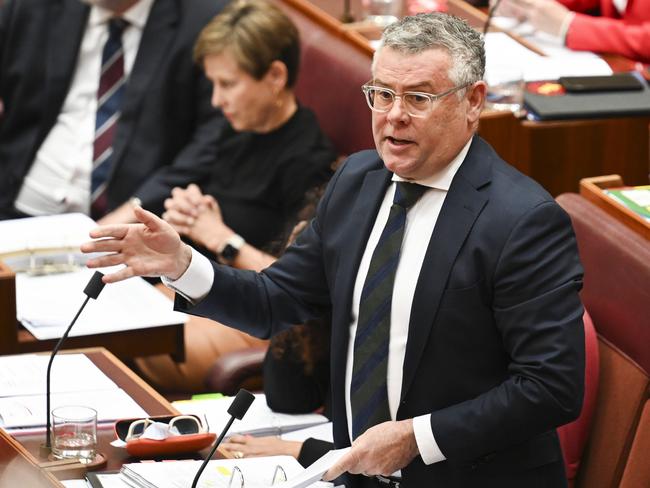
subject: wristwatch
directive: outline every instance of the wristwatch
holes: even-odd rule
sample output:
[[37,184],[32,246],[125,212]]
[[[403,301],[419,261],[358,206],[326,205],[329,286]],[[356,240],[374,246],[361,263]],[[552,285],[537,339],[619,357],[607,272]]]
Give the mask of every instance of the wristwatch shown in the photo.
[[219,253],[219,257],[222,262],[226,264],[231,264],[236,258],[245,242],[245,241],[239,234],[234,234],[228,239],[223,247]]

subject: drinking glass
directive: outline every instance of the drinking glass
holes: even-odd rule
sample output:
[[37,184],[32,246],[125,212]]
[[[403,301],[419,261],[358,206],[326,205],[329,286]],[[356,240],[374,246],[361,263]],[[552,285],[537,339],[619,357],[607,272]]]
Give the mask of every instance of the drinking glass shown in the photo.
[[366,20],[374,23],[378,26],[383,28],[391,23],[396,21],[401,17],[403,9],[403,4],[402,0],[363,0],[364,11]]
[[91,408],[82,406],[62,406],[52,410],[52,452],[55,458],[59,459],[76,458],[82,463],[89,463],[94,459],[97,441],[97,411]]
[[514,66],[502,65],[488,65],[485,75],[485,78],[488,85],[487,98],[487,107],[494,110],[511,111],[516,114],[521,110],[523,102],[524,86],[523,74],[521,70]]

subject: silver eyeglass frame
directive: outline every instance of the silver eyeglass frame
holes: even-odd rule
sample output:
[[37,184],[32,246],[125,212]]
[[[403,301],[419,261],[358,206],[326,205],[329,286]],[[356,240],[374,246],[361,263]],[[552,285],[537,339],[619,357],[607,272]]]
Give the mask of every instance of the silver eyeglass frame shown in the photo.
[[[370,81],[361,86],[364,96],[369,107],[372,111],[380,113],[388,113],[393,107],[396,99],[401,99],[405,110],[409,116],[416,118],[426,118],[434,106],[434,102],[438,101],[473,84],[473,82],[456,86],[439,94],[434,94],[425,92],[413,91],[406,91],[399,94],[394,90],[387,87],[372,85]],[[409,109],[409,104],[404,102],[404,96],[409,95],[421,96],[427,98],[429,102],[426,114],[413,114]],[[370,99],[370,92],[377,90],[385,91],[391,94],[392,101],[386,110],[379,109],[373,106]]]

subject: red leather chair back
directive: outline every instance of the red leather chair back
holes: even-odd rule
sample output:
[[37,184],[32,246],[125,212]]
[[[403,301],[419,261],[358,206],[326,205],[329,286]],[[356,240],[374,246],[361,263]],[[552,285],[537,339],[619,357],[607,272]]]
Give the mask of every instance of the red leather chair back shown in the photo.
[[583,317],[585,337],[585,386],[583,404],[581,415],[574,421],[557,429],[563,453],[569,486],[572,486],[577,475],[583,451],[588,438],[596,405],[599,377],[599,356],[597,335],[591,319],[586,310]]
[[581,298],[593,321],[598,333],[615,345],[643,368],[646,373],[650,373],[650,245],[647,240],[578,194],[567,193],[557,197],[557,201],[570,215],[577,238],[580,255],[585,271],[583,288]]
[[290,2],[277,1],[278,5],[282,8],[296,25],[301,35],[301,65],[296,87],[296,92],[299,102],[314,111],[325,134],[329,137],[339,154],[346,155],[365,149],[375,148],[371,128],[371,114],[360,87],[371,78],[371,58],[369,54],[345,39],[345,36],[332,30],[314,18],[292,6]]

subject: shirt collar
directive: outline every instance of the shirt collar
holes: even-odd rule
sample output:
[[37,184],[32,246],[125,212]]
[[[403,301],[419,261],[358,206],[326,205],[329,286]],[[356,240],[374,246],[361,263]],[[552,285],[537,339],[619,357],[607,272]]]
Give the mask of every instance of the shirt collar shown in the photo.
[[454,177],[468,153],[473,138],[470,138],[469,140],[454,159],[445,167],[430,177],[418,180],[407,180],[393,173],[392,181],[406,181],[441,190],[448,191]]
[[[126,20],[130,25],[136,27],[141,30],[143,30],[147,22],[150,11],[155,0],[140,0],[122,14],[122,18]],[[99,6],[93,5],[91,9],[89,20],[90,25],[99,25],[107,23],[115,14],[111,11]]]

